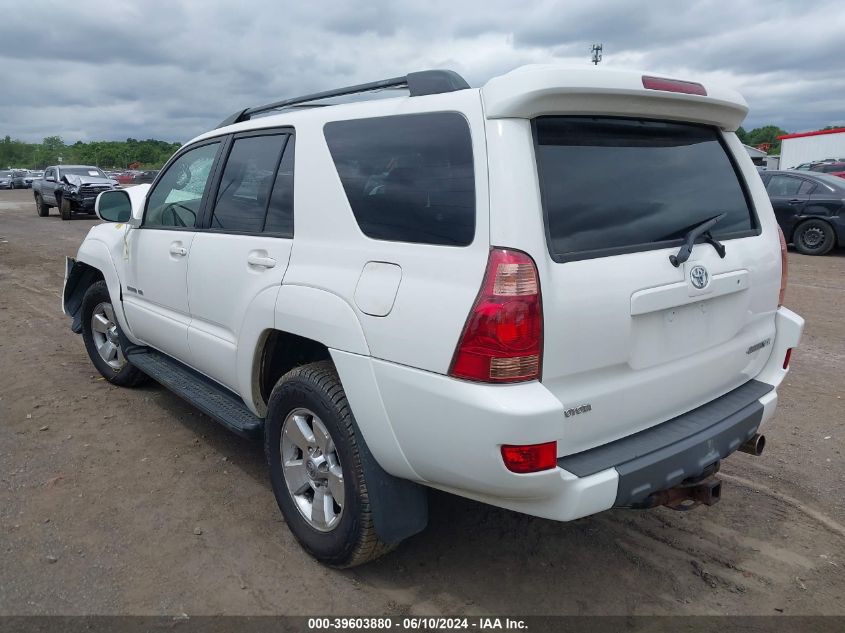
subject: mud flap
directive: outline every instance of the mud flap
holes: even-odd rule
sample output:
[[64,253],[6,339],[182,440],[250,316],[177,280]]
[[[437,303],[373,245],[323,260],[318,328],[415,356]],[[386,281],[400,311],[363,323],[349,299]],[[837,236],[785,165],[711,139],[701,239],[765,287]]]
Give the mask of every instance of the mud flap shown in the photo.
[[426,488],[414,482],[396,477],[388,473],[380,466],[371,453],[356,422],[353,417],[367,487],[370,506],[376,531],[381,541],[390,545],[396,544],[424,530],[428,521],[428,494]]

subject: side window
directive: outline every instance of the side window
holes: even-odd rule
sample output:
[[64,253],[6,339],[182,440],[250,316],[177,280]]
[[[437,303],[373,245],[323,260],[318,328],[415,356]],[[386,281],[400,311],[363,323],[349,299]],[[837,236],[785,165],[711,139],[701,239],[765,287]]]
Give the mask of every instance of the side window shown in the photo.
[[372,239],[440,245],[465,246],[472,242],[475,232],[475,189],[471,138],[468,124],[462,115],[451,111],[331,122],[324,125],[324,134],[342,184],[356,220],[362,232]]
[[143,225],[147,227],[178,227],[191,228],[195,227],[202,199],[220,143],[215,142],[189,150],[172,163],[149,195],[146,213]]
[[51,169],[47,169],[45,172],[44,177],[46,179],[55,177],[54,176],[54,171]]
[[767,187],[767,191],[770,196],[788,196],[797,194],[801,185],[801,179],[780,175],[773,175],[769,181]]
[[810,194],[815,189],[815,185],[813,182],[806,180],[802,180],[802,183],[798,191],[799,194]]
[[229,154],[217,192],[210,228],[236,232],[262,232],[276,169],[287,138],[285,134],[270,135],[245,137],[236,139]]
[[293,238],[294,226],[293,192],[294,182],[294,162],[295,138],[292,134],[286,143],[273,188],[264,228],[264,232],[277,234],[283,237]]

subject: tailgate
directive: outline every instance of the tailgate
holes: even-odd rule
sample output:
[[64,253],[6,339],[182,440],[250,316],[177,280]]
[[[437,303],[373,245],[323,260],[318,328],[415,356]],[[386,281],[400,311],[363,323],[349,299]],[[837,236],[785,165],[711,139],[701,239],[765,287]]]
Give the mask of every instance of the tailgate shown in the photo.
[[[569,455],[614,441],[679,416],[733,390],[758,374],[771,353],[780,280],[780,259],[777,229],[760,182],[746,181],[745,173],[759,179],[735,136],[714,126],[644,118],[546,115],[529,121],[491,121],[488,125],[491,159],[491,230],[493,243],[525,249],[536,261],[540,278],[544,317],[542,383],[563,403],[564,411],[558,445],[558,455]],[[722,259],[714,246],[701,240],[694,245],[690,259],[675,267],[669,257],[678,254],[688,232],[711,217],[723,214],[711,234],[726,250]],[[498,172],[505,156],[515,157],[521,166]],[[515,220],[518,205],[524,213]]]

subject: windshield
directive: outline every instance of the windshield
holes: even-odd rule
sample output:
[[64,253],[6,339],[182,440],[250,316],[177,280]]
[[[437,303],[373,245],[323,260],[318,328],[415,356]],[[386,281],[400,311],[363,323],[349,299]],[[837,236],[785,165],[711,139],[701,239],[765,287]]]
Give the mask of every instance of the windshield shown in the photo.
[[62,175],[72,175],[96,177],[106,178],[105,174],[98,168],[94,167],[70,167],[68,168],[61,168]]
[[550,251],[557,261],[609,255],[671,246],[693,227],[714,216],[726,214],[711,230],[716,240],[749,235],[756,226],[744,191],[717,129],[699,125],[630,119],[549,116],[535,119],[536,155]]

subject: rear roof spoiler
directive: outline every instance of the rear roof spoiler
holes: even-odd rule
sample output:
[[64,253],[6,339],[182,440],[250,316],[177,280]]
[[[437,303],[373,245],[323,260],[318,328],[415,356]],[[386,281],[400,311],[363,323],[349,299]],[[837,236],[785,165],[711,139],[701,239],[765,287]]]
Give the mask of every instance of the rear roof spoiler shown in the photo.
[[333,97],[357,94],[392,88],[408,88],[411,97],[444,93],[470,88],[468,83],[458,74],[450,70],[427,70],[409,73],[405,76],[392,78],[295,97],[260,106],[243,109],[233,114],[220,123],[217,127],[223,127],[248,120],[254,115],[305,104]]
[[[649,80],[661,80],[648,73],[607,69],[573,69],[550,65],[522,67],[492,79],[481,89],[486,118],[532,118],[544,115],[585,115],[639,117],[695,122],[716,126],[728,131],[735,131],[744,119],[749,108],[741,95],[735,91],[716,85],[706,85],[705,95],[645,87]],[[678,83],[693,83],[665,80],[667,84]]]

